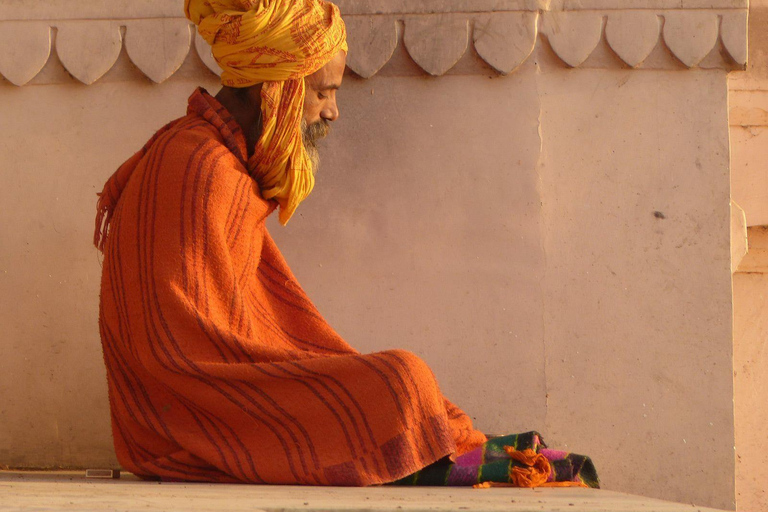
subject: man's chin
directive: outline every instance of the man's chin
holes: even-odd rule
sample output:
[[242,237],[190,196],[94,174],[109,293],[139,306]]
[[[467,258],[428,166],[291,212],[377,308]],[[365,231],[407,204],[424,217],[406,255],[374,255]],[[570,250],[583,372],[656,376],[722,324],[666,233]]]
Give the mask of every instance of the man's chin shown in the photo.
[[323,139],[329,135],[331,128],[329,122],[322,119],[311,124],[307,124],[305,120],[302,123],[302,134],[305,141],[311,143],[315,143],[318,141]]

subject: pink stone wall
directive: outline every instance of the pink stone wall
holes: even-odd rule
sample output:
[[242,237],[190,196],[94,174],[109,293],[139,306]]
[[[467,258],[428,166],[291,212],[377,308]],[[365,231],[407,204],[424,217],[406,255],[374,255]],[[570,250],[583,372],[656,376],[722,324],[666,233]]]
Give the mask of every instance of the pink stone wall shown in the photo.
[[[498,2],[495,9],[443,1],[441,17],[432,18],[427,3],[379,2],[379,11],[355,4],[358,41],[366,26],[390,27],[370,33],[353,68],[371,79],[348,75],[341,93],[342,115],[325,147],[316,190],[286,229],[273,225],[274,235],[307,291],[328,319],[352,344],[365,351],[402,347],[418,353],[431,364],[446,394],[466,409],[481,429],[494,433],[538,429],[552,445],[593,456],[607,488],[720,508],[734,508],[734,437],[729,230],[729,152],[726,73],[740,65],[746,5],[736,0],[687,6],[660,0],[641,9],[590,4],[585,11],[553,11],[519,2]],[[164,28],[168,51],[161,56],[129,42],[136,19],[173,17],[164,2],[116,4],[111,26],[102,24],[110,12],[94,12],[103,40],[118,45],[119,53],[83,51],[72,19],[55,21],[56,4],[41,6],[33,26],[0,19],[0,39],[34,29],[31,47],[44,49],[49,26],[69,27],[69,50],[54,30],[51,46],[36,57],[42,71],[0,49],[0,106],[0,340],[8,349],[0,362],[0,426],[0,464],[15,466],[108,466],[114,464],[104,377],[96,323],[100,259],[90,244],[96,193],[110,173],[166,121],[183,114],[186,97],[198,83],[215,90],[217,78],[204,67],[205,48],[174,39],[175,22]],[[13,1],[3,13],[16,20],[26,12]]]
[[749,44],[750,66],[744,71],[729,74],[729,116],[731,140],[731,174],[732,198],[739,211],[743,221],[732,233],[732,242],[737,256],[734,261],[733,292],[734,300],[734,368],[736,463],[736,501],[738,510],[768,512],[768,495],[767,491],[768,471],[764,462],[768,459],[768,420],[765,404],[768,393],[768,359],[765,352],[768,322],[766,299],[768,292],[768,238],[765,233],[768,222],[768,29],[768,0],[753,0],[750,5]]

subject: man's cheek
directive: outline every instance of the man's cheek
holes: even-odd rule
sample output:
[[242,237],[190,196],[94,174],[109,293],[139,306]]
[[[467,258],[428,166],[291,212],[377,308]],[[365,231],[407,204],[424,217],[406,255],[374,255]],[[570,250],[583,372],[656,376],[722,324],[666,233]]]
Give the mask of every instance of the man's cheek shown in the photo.
[[316,106],[310,96],[312,93],[308,91],[304,101],[303,107],[304,117],[307,118],[311,116],[313,111],[315,110]]
[[312,108],[305,110],[304,114],[304,118],[307,124],[311,125],[317,122],[320,118],[320,109],[313,105]]

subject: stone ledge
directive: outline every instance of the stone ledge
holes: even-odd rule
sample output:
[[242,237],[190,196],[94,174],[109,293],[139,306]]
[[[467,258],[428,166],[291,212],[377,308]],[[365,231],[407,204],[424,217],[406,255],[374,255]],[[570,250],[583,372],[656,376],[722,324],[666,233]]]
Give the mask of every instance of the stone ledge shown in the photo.
[[434,512],[464,510],[472,511],[547,512],[563,511],[574,512],[714,512],[714,509],[663,501],[610,491],[576,488],[543,488],[535,489],[501,488],[484,489],[423,487],[385,487],[351,488],[295,486],[268,486],[217,484],[158,483],[141,481],[130,475],[119,480],[85,480],[83,472],[18,472],[0,471],[0,511],[15,510],[58,511],[62,510],[95,511],[119,510],[128,511],[196,511],[200,510],[233,511],[293,511],[312,512],[327,511]]
[[[473,46],[477,56],[501,75],[512,73],[532,54],[538,38],[545,39],[554,55],[566,66],[579,67],[586,61],[602,40],[629,68],[638,68],[658,46],[664,46],[686,68],[696,68],[719,44],[728,53],[713,66],[728,69],[744,69],[747,57],[747,11],[742,9],[700,10],[641,10],[513,11],[474,13],[448,13],[424,15],[346,15],[350,45],[349,68],[362,78],[371,78],[388,63],[398,45],[402,44],[414,62],[429,75],[440,76],[449,71]],[[0,21],[0,75],[13,84],[21,86],[33,79],[47,63],[53,51],[69,73],[84,84],[92,84],[112,68],[124,47],[131,61],[152,81],[160,84],[176,72],[190,52],[192,36],[196,51],[208,68],[218,74],[219,70],[210,53],[210,47],[194,31],[194,27],[182,17],[120,19]]]
[[739,261],[736,270],[739,273],[768,273],[768,226],[755,226],[746,228],[747,240],[743,255]]

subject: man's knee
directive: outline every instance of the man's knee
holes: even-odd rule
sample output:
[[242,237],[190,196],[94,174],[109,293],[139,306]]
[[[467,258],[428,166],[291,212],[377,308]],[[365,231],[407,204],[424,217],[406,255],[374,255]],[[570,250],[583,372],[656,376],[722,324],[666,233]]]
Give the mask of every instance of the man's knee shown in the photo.
[[426,362],[420,357],[412,352],[401,349],[395,349],[382,352],[380,353],[397,364],[400,369],[407,372],[413,376],[418,376],[419,380],[426,379],[435,379],[432,371]]
[[426,362],[420,357],[414,353],[410,351],[402,349],[393,349],[381,352],[381,354],[391,358],[399,360],[404,362],[405,364],[417,366],[427,366]]

